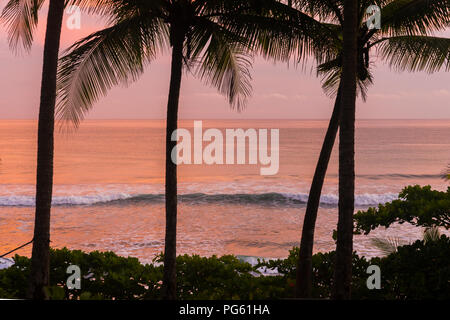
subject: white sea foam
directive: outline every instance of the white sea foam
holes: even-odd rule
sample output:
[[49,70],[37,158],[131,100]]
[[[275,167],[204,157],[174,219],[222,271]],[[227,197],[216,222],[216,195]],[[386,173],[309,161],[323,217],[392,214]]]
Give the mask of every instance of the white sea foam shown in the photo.
[[[191,204],[212,203],[220,202],[225,204],[229,203],[250,204],[256,205],[261,204],[267,204],[281,206],[288,205],[305,204],[308,199],[308,194],[302,193],[275,193],[247,194],[205,194],[201,193],[183,194],[179,195],[180,201],[186,202]],[[108,194],[100,193],[95,194],[62,196],[54,196],[52,203],[56,206],[77,206],[81,205],[85,206],[110,203],[123,204],[140,202],[145,203],[160,202],[164,200],[163,194],[144,194],[112,193]],[[397,198],[397,194],[392,193],[374,194],[365,193],[355,195],[355,206],[373,206],[391,201]],[[35,198],[29,195],[10,195],[6,196],[0,196],[0,206],[12,207],[23,206],[34,206]],[[321,205],[337,206],[339,200],[337,194],[326,194],[321,197]]]
[[8,268],[14,264],[14,261],[12,259],[0,258],[0,270],[3,269],[4,269]]
[[[64,206],[79,205],[92,205],[96,204],[128,199],[133,197],[132,195],[123,193],[116,194],[95,194],[91,195],[69,196],[59,196],[53,197],[52,205],[56,205]],[[0,206],[8,206],[12,207],[17,206],[34,206],[35,202],[35,197],[26,195],[15,195],[11,196],[0,196]]]
[[[389,202],[398,198],[398,194],[393,193],[373,194],[366,193],[362,194],[355,194],[355,206],[371,206],[375,205],[382,204]],[[339,201],[339,197],[335,194],[326,194],[321,196],[320,201],[321,204],[334,206],[338,205]],[[308,194],[282,194],[285,196],[294,200],[304,203],[308,202]]]

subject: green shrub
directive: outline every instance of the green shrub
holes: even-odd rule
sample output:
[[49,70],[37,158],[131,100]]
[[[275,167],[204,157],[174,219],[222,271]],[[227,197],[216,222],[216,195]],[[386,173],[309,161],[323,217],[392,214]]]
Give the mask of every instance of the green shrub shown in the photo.
[[442,235],[439,240],[425,243],[422,241],[417,241],[410,245],[399,247],[397,252],[386,257],[380,260],[380,267],[382,271],[382,284],[385,284],[379,294],[388,299],[450,299],[450,238]]
[[259,277],[254,268],[248,263],[239,261],[236,257],[230,255],[219,258],[215,256],[208,258],[197,256],[198,255],[190,256],[185,255],[178,257],[177,262],[178,295],[180,299],[224,299],[228,300],[237,299],[264,299],[275,298],[280,295],[282,290],[279,287],[278,279],[265,277]]
[[399,195],[399,199],[380,205],[376,208],[370,208],[365,211],[360,211],[353,216],[356,223],[355,232],[367,234],[378,227],[383,226],[387,228],[394,223],[403,223],[407,222],[414,225],[428,228],[435,227],[443,227],[450,230],[450,187],[444,192],[432,190],[430,186],[421,187],[418,185],[414,186],[409,186],[403,189]]
[[[325,253],[318,253],[312,256],[312,266],[313,270],[312,277],[312,294],[314,298],[318,298],[325,299],[331,297],[331,290],[333,283],[333,279],[335,251]],[[262,261],[255,267],[260,268],[276,269],[285,276],[285,281],[289,284],[290,290],[286,290],[287,298],[294,296],[294,287],[296,276],[296,270],[299,253],[299,247],[291,249],[288,258],[270,261]],[[369,293],[366,284],[366,280],[368,276],[366,273],[367,267],[371,264],[363,257],[359,257],[355,252],[353,255],[353,275],[352,286],[353,296],[355,299],[366,298]]]
[[[83,292],[85,298],[89,297],[99,299],[157,299],[162,275],[162,267],[140,264],[137,258],[128,258],[120,257],[112,252],[97,252],[85,253],[78,250],[69,250],[65,248],[57,250],[51,250],[50,257],[50,286],[48,290],[51,297],[60,298],[63,289],[62,298],[67,299],[79,299]],[[0,271],[0,288],[2,288],[2,297],[11,298],[25,298],[29,274],[30,259],[16,255],[14,259],[15,263],[12,267]],[[69,265],[78,265],[82,272],[82,290],[68,290],[66,286],[66,280],[69,275],[66,271]]]
[[[153,264],[142,265],[136,258],[120,257],[111,252],[97,252],[85,253],[81,251],[64,249],[51,250],[51,264],[50,285],[47,289],[51,298],[56,299],[159,299],[163,273],[161,263],[162,255],[156,258]],[[352,298],[357,299],[450,299],[450,238],[443,236],[439,240],[426,242],[417,241],[411,245],[399,247],[398,251],[386,257],[367,259],[353,254]],[[190,256],[186,255],[177,257],[178,298],[183,300],[208,299],[275,299],[292,298],[294,294],[295,275],[299,249],[294,247],[286,259],[267,261],[260,261],[255,267],[232,256],[210,257]],[[0,270],[0,298],[25,298],[30,266],[30,259],[16,255],[14,259],[15,263],[12,267]],[[314,254],[312,262],[313,266],[313,298],[329,299],[333,281],[335,252]],[[65,283],[68,276],[66,269],[70,264],[78,265],[82,272],[82,290],[68,290]],[[381,268],[382,290],[369,290],[365,282],[369,276],[366,272],[369,265],[377,265]],[[265,269],[278,269],[279,275],[273,276],[263,276],[258,270]]]
[[25,298],[28,284],[29,273],[29,269],[31,265],[31,261],[26,257],[15,255],[14,260],[15,264],[8,268],[0,270],[0,298]]

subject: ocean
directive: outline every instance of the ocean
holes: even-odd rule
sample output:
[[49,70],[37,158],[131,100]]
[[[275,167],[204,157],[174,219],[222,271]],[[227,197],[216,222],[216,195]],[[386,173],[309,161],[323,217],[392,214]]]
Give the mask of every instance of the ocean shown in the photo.
[[[59,132],[56,137],[55,156],[54,196],[52,214],[51,245],[57,248],[65,247],[87,251],[100,250],[111,250],[120,255],[137,257],[143,262],[150,262],[164,248],[164,148],[165,120],[87,120],[76,130]],[[179,166],[179,195],[178,254],[197,254],[205,256],[230,254],[271,258],[286,257],[291,248],[299,244],[303,218],[311,180],[328,122],[324,120],[283,120],[269,121],[203,120],[203,127],[223,130],[236,128],[279,129],[279,172],[275,175],[261,176],[259,165],[218,165],[196,164]],[[449,184],[440,177],[450,162],[450,120],[361,120],[357,122],[356,167],[356,210],[360,210],[396,199],[403,187],[409,185],[430,185],[437,190],[445,190]],[[0,120],[0,254],[29,241],[32,237],[33,227],[37,122],[29,120]],[[319,210],[314,248],[316,252],[333,250],[335,245],[331,234],[337,223],[338,155],[336,147],[332,157]],[[375,230],[367,236],[355,235],[354,248],[360,255],[373,256],[381,254],[370,240],[375,237],[399,239],[406,242],[411,242],[422,237],[422,229],[405,224]],[[179,127],[192,130],[194,120],[182,120]],[[17,253],[29,256],[32,250],[29,245]]]

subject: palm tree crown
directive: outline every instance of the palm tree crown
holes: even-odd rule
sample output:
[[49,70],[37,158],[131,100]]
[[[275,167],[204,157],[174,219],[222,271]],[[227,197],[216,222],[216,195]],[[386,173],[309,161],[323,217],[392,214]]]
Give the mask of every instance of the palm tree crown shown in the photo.
[[[377,48],[378,57],[385,61],[393,68],[399,71],[420,71],[435,72],[442,69],[450,70],[450,39],[432,36],[435,32],[445,30],[450,22],[450,0],[364,0],[359,2],[358,69],[358,88],[362,98],[366,98],[367,89],[373,80],[370,59],[370,49]],[[324,80],[323,87],[327,92],[336,93],[339,82],[342,64],[342,38],[343,0],[320,0],[316,1],[294,0],[293,5],[299,10],[315,17],[335,33],[334,39],[339,39],[328,44],[330,52],[334,52],[334,57],[325,62],[318,65],[318,74],[322,75]],[[369,29],[367,25],[367,18],[366,9],[373,4],[378,5],[381,9],[381,30]]]
[[167,52],[174,43],[176,37],[181,38],[183,43],[183,59],[185,68],[217,88],[222,93],[227,96],[230,103],[237,108],[242,108],[251,91],[250,74],[251,58],[246,51],[245,43],[239,35],[232,33],[219,18],[230,15],[238,9],[227,4],[227,1],[195,1],[181,0],[177,1],[159,0],[153,1],[119,0],[110,5],[107,12],[109,27],[95,33],[75,43],[68,51],[66,56],[62,58],[59,75],[60,91],[59,112],[60,117],[78,123],[96,100],[114,86],[120,83],[128,83],[135,80],[144,72],[144,68],[156,58],[158,54]]
[[[433,33],[444,29],[448,26],[450,19],[450,0],[393,0],[371,1],[364,0],[359,2],[358,17],[359,28],[357,42],[357,83],[360,94],[365,101],[368,87],[373,82],[370,59],[370,48],[376,47],[379,57],[386,61],[394,68],[398,70],[418,71],[423,70],[433,72],[443,68],[449,71],[450,67],[450,39],[433,37]],[[299,12],[307,14],[321,24],[329,31],[318,46],[328,53],[316,59],[318,75],[323,76],[323,89],[329,94],[337,94],[335,106],[320,154],[310,192],[303,225],[299,264],[297,270],[297,297],[308,297],[311,293],[311,263],[315,224],[321,191],[334,142],[339,125],[339,117],[341,106],[341,80],[343,56],[343,44],[344,0],[319,0],[315,1],[299,0],[292,0],[289,4]],[[381,30],[371,29],[366,24],[367,17],[366,12],[367,7],[375,3],[381,8]],[[290,56],[290,52],[284,52],[286,56]]]

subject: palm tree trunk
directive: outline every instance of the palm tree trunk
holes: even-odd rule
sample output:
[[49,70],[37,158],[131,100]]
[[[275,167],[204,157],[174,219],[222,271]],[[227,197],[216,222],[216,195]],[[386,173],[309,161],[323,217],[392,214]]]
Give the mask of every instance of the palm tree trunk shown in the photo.
[[296,298],[311,298],[312,280],[312,259],[315,227],[322,189],[330,158],[336,138],[339,125],[341,94],[341,86],[339,86],[332,115],[329,124],[322,147],[311,186],[303,224],[299,258],[297,267],[296,278]]
[[172,160],[171,155],[172,151],[176,146],[177,142],[171,140],[172,133],[177,129],[179,100],[182,76],[183,45],[184,39],[184,35],[180,32],[175,32],[173,40],[171,75],[167,113],[166,134],[166,173],[165,192],[166,214],[165,248],[164,261],[164,270],[162,294],[163,299],[172,300],[176,300],[176,244],[177,222],[177,166]]
[[47,295],[44,288],[49,285],[49,268],[50,260],[49,256],[50,230],[50,219],[53,183],[53,161],[54,139],[54,118],[56,95],[56,82],[59,47],[64,8],[64,0],[50,0],[47,22],[44,50],[44,55],[41,90],[38,130],[37,178],[36,183],[36,201],[35,222],[31,266],[29,297],[35,299],[46,299]]
[[343,52],[342,89],[342,108],[340,120],[339,167],[339,207],[335,269],[334,274],[334,285],[332,294],[334,299],[351,299],[351,294],[352,261],[353,245],[353,224],[354,202],[355,180],[355,163],[354,159],[355,151],[355,115],[356,93],[357,57],[357,7],[358,1],[354,0],[344,0]]

